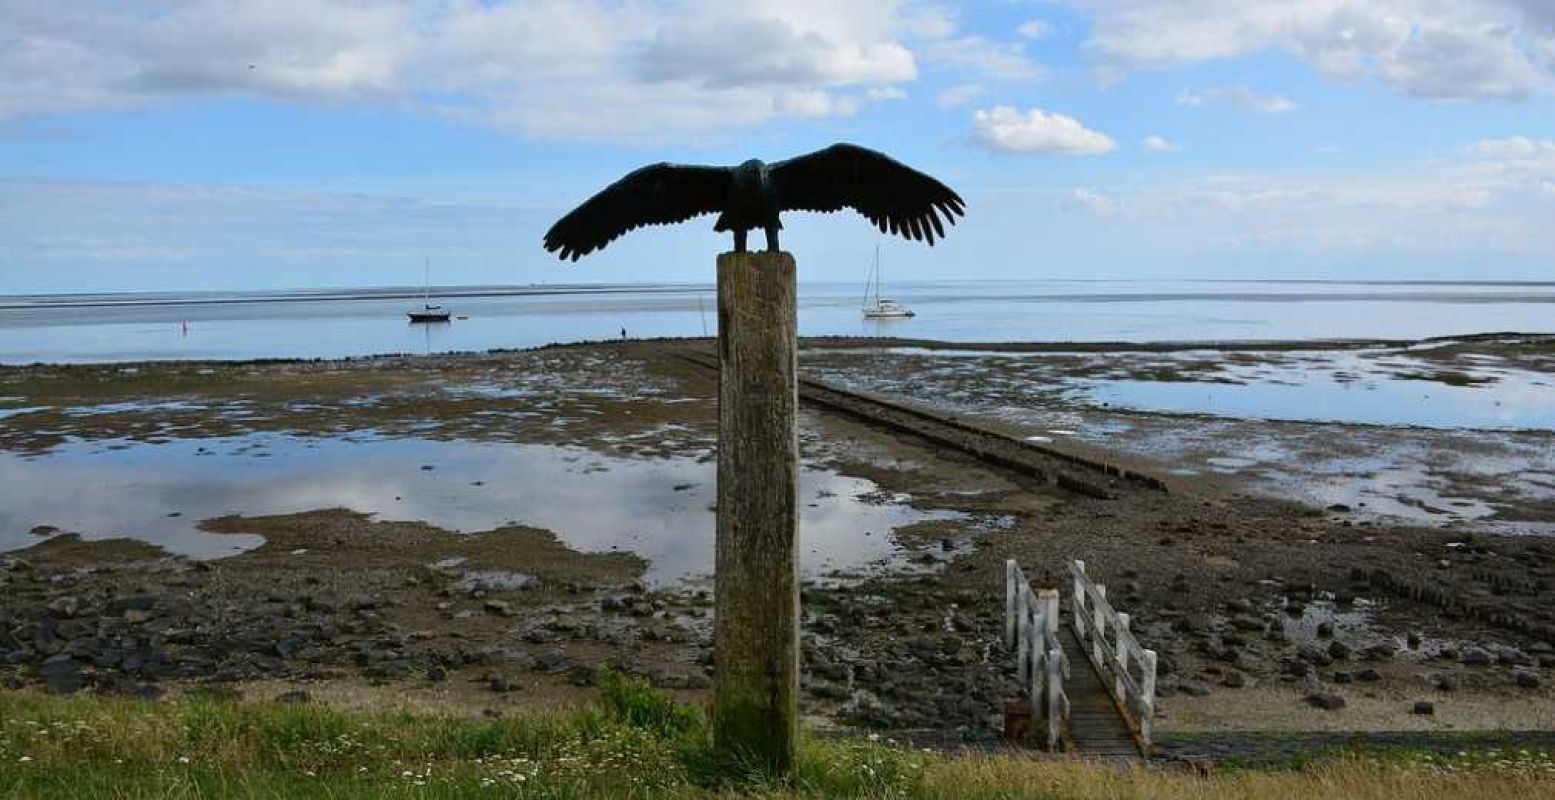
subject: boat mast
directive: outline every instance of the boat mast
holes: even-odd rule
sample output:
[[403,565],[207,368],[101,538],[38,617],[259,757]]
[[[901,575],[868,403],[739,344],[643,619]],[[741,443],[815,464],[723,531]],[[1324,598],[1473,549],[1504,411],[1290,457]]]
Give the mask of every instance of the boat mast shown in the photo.
[[426,307],[430,308],[429,283],[429,258],[424,258],[424,289],[423,300]]

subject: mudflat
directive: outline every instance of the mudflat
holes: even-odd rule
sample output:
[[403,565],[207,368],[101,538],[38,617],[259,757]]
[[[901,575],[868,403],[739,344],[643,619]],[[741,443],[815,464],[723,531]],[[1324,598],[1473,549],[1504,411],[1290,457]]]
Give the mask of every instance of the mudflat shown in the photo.
[[[945,348],[926,342],[816,340],[806,345],[805,375],[971,420],[1073,456],[1103,458],[1161,478],[1167,490],[1110,478],[1099,493],[1077,494],[871,421],[805,408],[800,424],[806,478],[805,707],[815,725],[864,725],[960,743],[993,741],[1014,674],[1001,641],[1004,561],[1015,557],[1035,582],[1064,586],[1068,561],[1081,558],[1161,660],[1159,731],[1180,736],[1238,731],[1551,729],[1555,656],[1555,546],[1540,534],[1555,529],[1555,437],[1539,415],[1555,369],[1555,344],[1548,337],[1500,337],[1468,342],[1197,346],[1177,352],[1134,346]],[[16,367],[0,369],[0,443],[8,553],[0,557],[0,669],[7,685],[159,695],[192,691],[320,697],[343,703],[491,711],[568,704],[584,696],[599,664],[612,663],[693,698],[710,686],[712,477],[716,432],[716,375],[687,357],[708,352],[705,340],[620,342],[481,354],[321,361]],[[1466,391],[1514,381],[1535,403],[1498,423],[1393,420],[1375,406],[1273,420],[1234,418],[1186,403],[1163,410],[1146,395],[1109,395],[1108,383],[1252,387],[1309,373],[1331,382],[1337,372],[1393,390]],[[1313,694],[1344,698],[1339,709],[1313,706]]]

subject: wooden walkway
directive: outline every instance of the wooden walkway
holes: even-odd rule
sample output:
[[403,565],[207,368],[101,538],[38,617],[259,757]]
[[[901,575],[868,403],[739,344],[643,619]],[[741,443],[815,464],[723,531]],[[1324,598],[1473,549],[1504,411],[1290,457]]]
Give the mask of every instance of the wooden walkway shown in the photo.
[[[800,377],[798,391],[802,402],[924,438],[960,451],[991,464],[1011,470],[1073,492],[1098,497],[1109,497],[1108,479],[1126,481],[1152,490],[1167,491],[1166,485],[1154,477],[1042,447],[984,427],[964,419],[913,407],[868,393],[847,390],[818,380]],[[1130,761],[1142,758],[1141,740],[1134,734],[1070,625],[1063,624],[1058,635],[1071,666],[1062,688],[1069,698],[1070,716],[1063,737],[1067,749],[1082,757]],[[681,354],[685,362],[717,372],[718,363],[702,353]]]
[[1141,749],[1134,735],[1124,721],[1111,696],[1085,655],[1085,650],[1067,624],[1062,630],[1063,647],[1071,656],[1072,669],[1064,688],[1070,700],[1070,713],[1068,738],[1072,751],[1081,756],[1132,760],[1141,758]]

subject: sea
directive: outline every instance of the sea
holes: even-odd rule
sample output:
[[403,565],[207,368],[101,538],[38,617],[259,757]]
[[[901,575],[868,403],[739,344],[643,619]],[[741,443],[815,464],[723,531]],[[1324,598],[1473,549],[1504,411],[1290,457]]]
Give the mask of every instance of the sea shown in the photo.
[[[712,285],[673,284],[551,285],[433,287],[433,299],[455,315],[447,324],[412,324],[405,313],[422,302],[420,286],[282,291],[0,295],[0,364],[344,357],[394,353],[425,354],[515,348],[601,339],[703,336],[717,333],[716,297]],[[893,283],[890,293],[917,313],[910,319],[864,320],[861,286],[819,283],[800,285],[799,329],[802,335],[883,336],[963,342],[1206,342],[1348,339],[1414,339],[1490,332],[1555,333],[1555,282],[1112,280],[947,280]]]

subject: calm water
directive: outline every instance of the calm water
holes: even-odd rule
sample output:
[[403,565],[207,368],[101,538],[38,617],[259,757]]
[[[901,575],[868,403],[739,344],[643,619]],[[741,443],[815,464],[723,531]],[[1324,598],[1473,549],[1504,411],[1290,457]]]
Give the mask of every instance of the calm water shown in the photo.
[[[690,458],[618,459],[579,448],[539,445],[372,438],[354,440],[257,434],[233,438],[185,440],[161,444],[125,442],[76,443],[37,457],[0,454],[0,552],[37,543],[30,529],[45,524],[93,538],[132,537],[184,554],[205,557],[229,555],[261,544],[260,536],[211,534],[198,530],[198,521],[228,514],[264,515],[343,507],[391,520],[423,520],[452,531],[475,532],[513,522],[549,529],[574,549],[595,552],[627,550],[649,559],[648,579],[667,585],[712,574],[714,552],[715,465]],[[802,571],[810,577],[900,560],[893,529],[920,521],[959,518],[955,512],[922,512],[900,501],[878,502],[874,483],[817,468],[800,473]],[[84,503],[82,487],[91,487]]]
[[[472,288],[444,289],[441,302],[463,318],[445,325],[410,325],[403,313],[420,299],[406,289],[252,294],[81,295],[44,297],[0,297],[0,363],[308,357],[485,350],[618,337],[623,327],[632,337],[697,336],[716,332],[716,311],[711,286]],[[1555,332],[1555,282],[1516,284],[1334,283],[1171,281],[950,281],[894,284],[890,292],[919,312],[914,319],[865,322],[859,313],[860,286],[810,283],[801,287],[800,330],[805,335],[881,335],[965,341],[1131,341],[1362,338],[1416,338],[1490,331]]]

